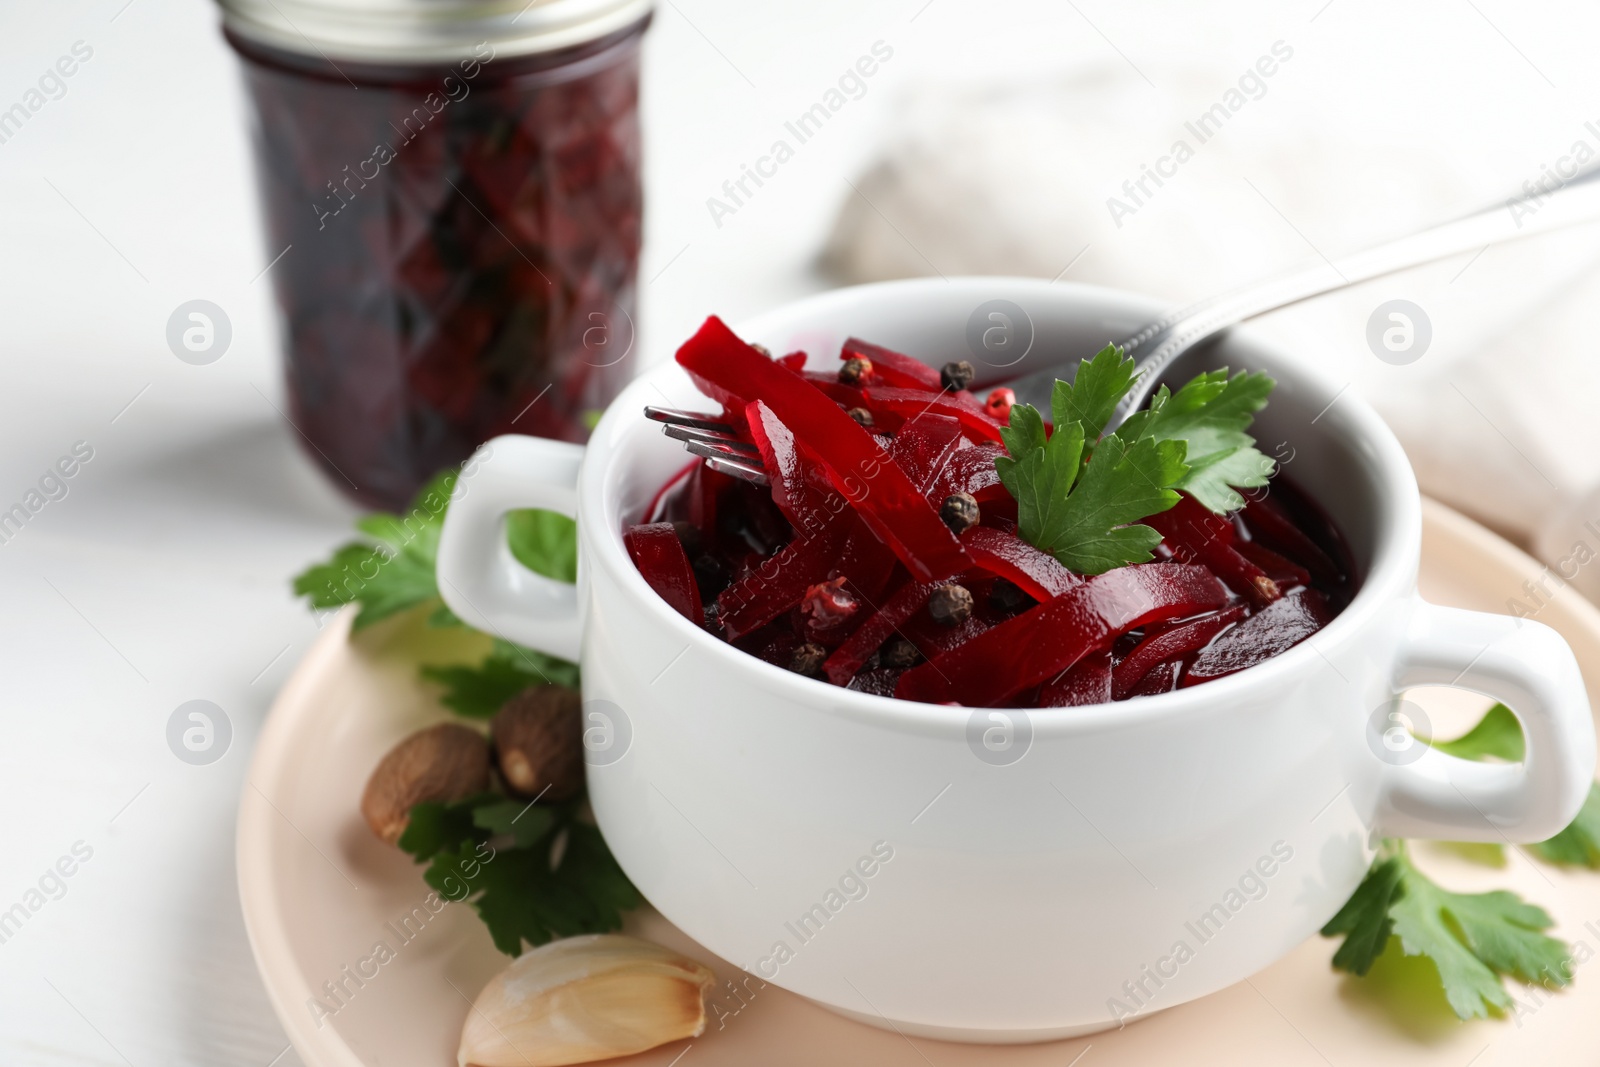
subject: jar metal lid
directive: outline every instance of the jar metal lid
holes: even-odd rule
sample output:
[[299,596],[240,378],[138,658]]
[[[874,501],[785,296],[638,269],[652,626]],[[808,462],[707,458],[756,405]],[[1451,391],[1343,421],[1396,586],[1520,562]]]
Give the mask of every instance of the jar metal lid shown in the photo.
[[654,0],[218,0],[228,29],[252,41],[294,52],[360,61],[454,61],[483,41],[491,43],[498,54],[523,55],[578,45],[620,30],[647,16]]

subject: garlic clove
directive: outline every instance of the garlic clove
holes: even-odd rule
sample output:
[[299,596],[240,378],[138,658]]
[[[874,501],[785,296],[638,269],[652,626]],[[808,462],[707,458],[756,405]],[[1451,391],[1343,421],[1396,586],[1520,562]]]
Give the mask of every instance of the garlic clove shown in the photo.
[[588,1062],[632,1054],[672,1041],[700,1035],[705,1026],[704,992],[715,980],[707,966],[655,944],[623,935],[599,934],[558,940],[523,954],[490,981],[477,997],[463,1027],[457,1067],[547,1067]]

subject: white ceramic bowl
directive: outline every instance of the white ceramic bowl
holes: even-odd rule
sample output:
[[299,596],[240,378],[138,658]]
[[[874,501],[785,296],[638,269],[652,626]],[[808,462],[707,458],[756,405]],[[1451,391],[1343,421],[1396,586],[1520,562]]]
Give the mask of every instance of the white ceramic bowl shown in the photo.
[[[604,416],[588,448],[513,436],[490,442],[464,473],[441,540],[439,578],[446,602],[473,625],[582,662],[591,800],[605,837],[630,878],[666,917],[723,958],[844,1013],[911,1033],[966,1040],[1027,1041],[1092,1031],[1223,988],[1273,962],[1322,926],[1357,885],[1380,834],[1515,842],[1550,837],[1577,812],[1594,766],[1594,733],[1576,661],[1556,633],[1532,622],[1430,606],[1415,596],[1421,527],[1416,481],[1396,440],[1368,406],[1293,357],[1236,333],[1217,361],[1271,372],[1280,382],[1254,433],[1345,531],[1363,578],[1355,602],[1314,638],[1243,673],[1177,692],[1096,707],[1004,712],[904,703],[807,680],[740,653],[680,617],[651,591],[623,551],[621,532],[686,455],[639,414],[646,403],[710,407],[674,364],[635,381]],[[1014,278],[907,281],[843,290],[802,301],[742,326],[742,337],[831,364],[844,336],[855,334],[938,363],[970,356],[965,339],[973,310],[997,297],[1021,306],[1032,325],[1033,345],[1020,370],[1088,354],[1163,310],[1146,297]],[[1467,763],[1419,746],[1394,751],[1393,696],[1415,684],[1455,684],[1511,703],[1528,735],[1528,761],[1512,767]],[[580,572],[576,590],[539,579],[511,561],[499,529],[506,509],[539,506],[579,516]],[[1009,740],[998,755],[980,741],[989,728]]]

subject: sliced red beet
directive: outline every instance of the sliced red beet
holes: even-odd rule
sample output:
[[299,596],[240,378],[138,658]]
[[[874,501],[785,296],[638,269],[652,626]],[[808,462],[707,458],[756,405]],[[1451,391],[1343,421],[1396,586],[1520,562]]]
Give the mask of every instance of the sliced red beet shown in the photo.
[[750,572],[725,590],[717,599],[719,620],[730,640],[758,629],[798,604],[810,586],[826,578],[845,533],[846,521],[835,522],[813,538],[798,537],[771,556],[764,559]]
[[962,535],[962,543],[978,565],[989,573],[1008,579],[1037,600],[1046,601],[1083,583],[1084,579],[1067,568],[1056,559],[1011,533],[987,526],[975,526]]
[[1113,696],[1120,700],[1128,696],[1148,673],[1167,661],[1181,660],[1199,651],[1224,630],[1244,617],[1247,609],[1241,604],[1166,629],[1156,635],[1147,637],[1117,664],[1113,673]]
[[1269,494],[1258,499],[1249,500],[1243,510],[1243,518],[1253,537],[1307,568],[1319,581],[1329,585],[1338,585],[1344,580],[1342,570],[1324,550],[1305,532],[1295,522]]
[[931,493],[948,463],[964,442],[962,423],[956,418],[931,412],[924,412],[906,421],[896,433],[890,447],[890,455],[924,495]]
[[1320,630],[1331,618],[1326,599],[1317,590],[1303,589],[1294,591],[1248,618],[1212,642],[1192,663],[1182,682],[1187,686],[1222,677],[1253,666],[1285,651]]
[[1181,660],[1174,660],[1160,664],[1148,672],[1129,692],[1126,696],[1149,696],[1173,691],[1177,687],[1183,664]]
[[881,668],[861,672],[849,680],[846,688],[879,696],[892,697],[899,677],[903,672],[895,669]]
[[680,493],[691,495],[696,472],[704,467],[700,460],[695,459],[670,477],[654,494],[643,511],[646,523],[661,521],[665,517]]
[[1311,575],[1307,569],[1258,542],[1241,540],[1235,542],[1235,550],[1258,566],[1279,586],[1311,585]]
[[1213,514],[1185,493],[1173,508],[1141,520],[1162,534],[1164,541],[1180,561],[1204,564],[1233,591],[1259,607],[1273,602],[1283,594],[1261,568],[1240,554],[1234,547],[1236,535],[1230,522]]
[[1113,698],[1112,680],[1114,675],[1110,648],[1089,653],[1071,667],[1045,683],[1040,690],[1038,702],[1039,707],[1060,707],[1083,706],[1110,702]]
[[988,441],[1000,441],[1000,425],[989,416],[971,394],[966,392],[933,394],[920,390],[870,385],[865,391],[867,406],[873,413],[885,412],[908,418],[928,412],[953,416],[961,421],[962,426],[971,434]]
[[924,606],[932,592],[941,582],[905,582],[874,614],[867,618],[824,664],[824,671],[834,684],[843,685],[853,677],[872,654],[916,612]]
[[677,353],[677,358],[705,392],[722,402],[761,399],[820,462],[834,485],[919,580],[929,580],[967,569],[970,559],[934,509],[873,436],[821,392],[745,344],[714,316]]
[[840,354],[841,361],[855,357],[868,359],[873,365],[872,384],[936,392],[942,391],[941,377],[937,370],[907,355],[852,337],[845,341]]
[[836,565],[830,573],[845,578],[849,586],[866,604],[869,610],[881,601],[891,582],[898,576],[903,580],[906,572],[899,567],[893,551],[879,539],[859,516],[852,516],[853,520],[850,530],[838,554]]
[[897,686],[897,697],[931,703],[955,702],[967,706],[992,706],[1068,668],[1090,652],[1105,647],[1120,634],[1147,622],[1202,612],[1222,606],[1228,592],[1206,568],[1167,562],[1122,567],[1094,578],[1068,592],[992,628],[933,660],[905,672]]
[[942,471],[935,491],[940,499],[956,492],[966,492],[973,496],[981,505],[996,499],[1011,500],[1000,481],[994,460],[1006,454],[1003,445],[984,441],[956,451]]
[[803,351],[796,351],[777,358],[776,362],[787,369],[798,373],[804,371],[807,361],[807,354]]
[[843,498],[826,488],[820,488],[805,477],[805,462],[793,434],[763,402],[756,400],[746,405],[746,419],[750,436],[758,448],[771,483],[772,500],[801,536],[813,536],[848,507]]
[[672,523],[662,522],[633,526],[624,535],[625,546],[636,566],[649,585],[671,606],[697,626],[702,624],[702,609],[700,596],[692,568]]

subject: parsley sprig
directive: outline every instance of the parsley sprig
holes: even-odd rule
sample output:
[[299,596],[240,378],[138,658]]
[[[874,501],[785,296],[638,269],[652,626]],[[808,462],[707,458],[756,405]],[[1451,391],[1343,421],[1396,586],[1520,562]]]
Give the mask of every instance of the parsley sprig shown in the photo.
[[[1504,891],[1466,895],[1445,890],[1415,866],[1403,841],[1385,840],[1368,874],[1347,903],[1322,930],[1324,936],[1345,938],[1333,958],[1333,967],[1363,977],[1396,937],[1404,955],[1427,957],[1434,965],[1447,1000],[1460,1019],[1512,1011],[1515,1003],[1501,980],[1507,976],[1526,983],[1560,988],[1572,981],[1572,953],[1564,943],[1543,933],[1554,924],[1546,911]],[[1452,741],[1428,741],[1439,750],[1464,759],[1521,761],[1526,747],[1520,725],[1508,707],[1496,703],[1468,733]],[[1547,862],[1600,869],[1600,789],[1593,785],[1577,818],[1553,838],[1523,848]],[[1499,846],[1488,846],[1492,854],[1499,855]]]
[[1175,506],[1182,489],[1219,515],[1243,506],[1243,498],[1232,488],[1263,486],[1274,470],[1273,462],[1256,449],[1247,429],[1275,384],[1267,374],[1242,372],[1230,377],[1226,368],[1197,376],[1174,394],[1162,385],[1145,409],[1134,414],[1113,433],[1104,432],[1113,412],[1135,382],[1135,363],[1110,344],[1091,360],[1081,360],[1073,382],[1057,381],[1052,394],[1052,432],[1047,432],[1042,415],[1030,405],[1017,405],[1001,435],[1008,454],[995,460],[1000,479],[1018,504],[1019,536],[1079,573],[1091,575],[1150,559],[1161,535],[1137,521]]
[[488,793],[452,804],[424,803],[416,805],[398,845],[418,862],[427,864],[423,879],[445,899],[470,902],[486,925],[497,948],[506,955],[519,956],[524,943],[537,947],[555,938],[619,929],[623,912],[639,906],[642,899],[610,853],[597,828],[580,819],[581,802],[540,806]]
[[[641,904],[641,898],[613,858],[597,828],[583,818],[584,798],[560,804],[537,804],[487,793],[453,804],[423,803],[415,806],[398,845],[426,867],[423,879],[445,899],[471,901],[501,952],[518,956],[525,944],[537,946],[553,938],[618,929],[623,912]],[[292,588],[319,609],[358,604],[354,631],[411,611],[426,612],[431,627],[469,629],[440,600],[434,572],[438,543],[456,475],[448,471],[424,486],[405,515],[373,514],[356,523],[365,538],[338,548],[330,558],[295,577]],[[442,687],[441,703],[463,717],[490,719],[508,699],[535,685],[579,686],[577,665],[495,637],[489,653],[478,664],[420,666],[421,677]],[[570,583],[575,580],[577,548],[573,521],[545,511],[519,511],[507,515],[507,540],[514,556],[533,571]]]

